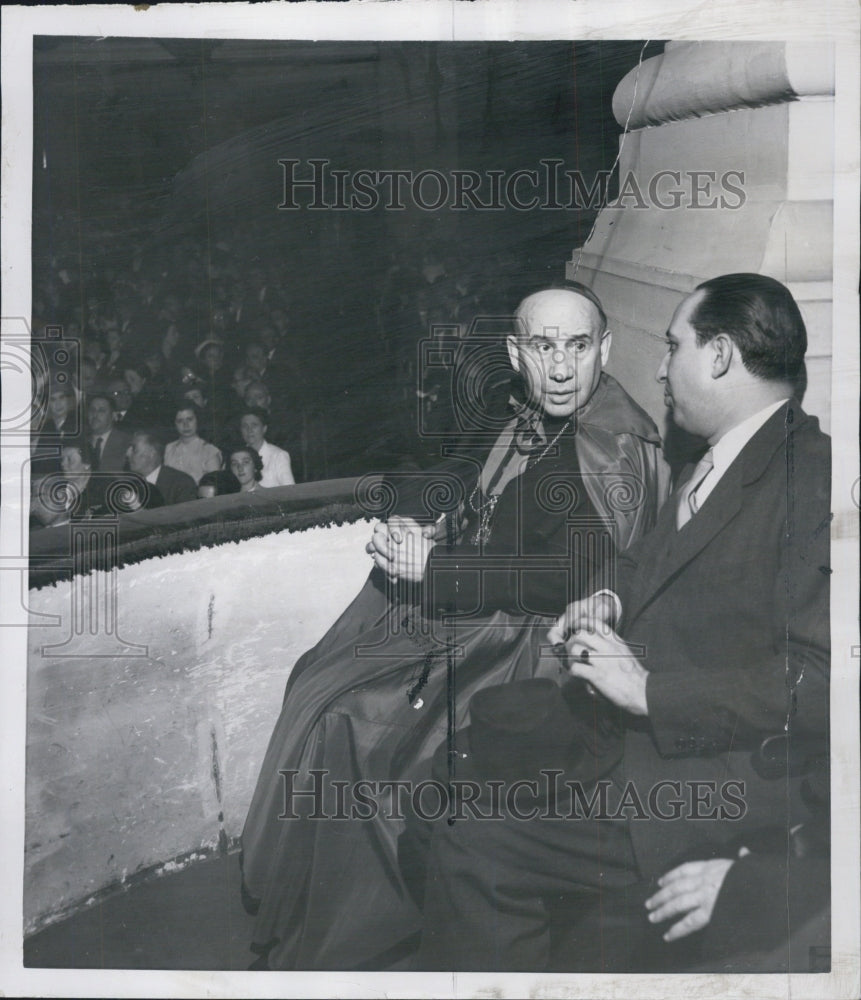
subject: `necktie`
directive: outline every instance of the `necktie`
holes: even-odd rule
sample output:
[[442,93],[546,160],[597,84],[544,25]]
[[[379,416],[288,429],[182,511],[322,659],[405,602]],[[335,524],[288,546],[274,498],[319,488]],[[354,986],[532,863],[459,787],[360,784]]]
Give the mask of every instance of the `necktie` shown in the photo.
[[97,436],[95,440],[93,449],[94,455],[94,465],[95,471],[99,469],[101,458],[104,439],[102,436]]
[[714,464],[713,453],[710,448],[701,459],[695,468],[689,480],[681,491],[677,513],[677,530],[681,529],[699,509],[696,496],[696,492],[712,470]]

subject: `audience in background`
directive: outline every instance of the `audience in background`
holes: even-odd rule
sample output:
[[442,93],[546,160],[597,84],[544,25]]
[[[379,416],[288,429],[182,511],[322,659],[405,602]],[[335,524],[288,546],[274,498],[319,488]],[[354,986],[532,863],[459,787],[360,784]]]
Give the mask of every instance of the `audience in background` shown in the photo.
[[[102,474],[123,472],[132,436],[139,432],[160,442],[175,438],[159,456],[159,468],[184,471],[196,482],[209,471],[226,471],[224,461],[250,408],[263,408],[262,486],[424,466],[439,458],[439,446],[454,414],[444,371],[423,371],[422,343],[433,337],[455,351],[478,315],[503,315],[516,294],[517,272],[499,255],[475,271],[443,245],[423,243],[420,256],[393,249],[390,263],[368,267],[372,279],[359,290],[338,285],[323,298],[297,261],[261,260],[259,222],[237,219],[231,225],[231,236],[212,240],[188,226],[166,245],[126,245],[124,268],[113,237],[82,219],[54,220],[51,248],[34,246],[33,317],[34,340],[47,336],[46,327],[60,327],[63,338],[78,343],[75,368],[62,377],[50,350],[41,385],[34,385],[33,475],[60,472],[59,444],[70,435],[83,432],[96,452],[91,459]],[[316,329],[330,329],[325,365],[310,332]],[[243,441],[258,441],[260,428],[255,424]]]

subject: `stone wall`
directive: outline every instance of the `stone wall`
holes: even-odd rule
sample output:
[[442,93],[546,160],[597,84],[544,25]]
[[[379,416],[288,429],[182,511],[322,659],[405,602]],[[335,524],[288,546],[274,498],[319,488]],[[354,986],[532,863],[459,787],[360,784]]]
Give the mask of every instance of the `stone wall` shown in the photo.
[[833,203],[833,123],[834,57],[830,44],[776,43],[672,42],[665,52],[632,69],[616,88],[613,110],[620,125],[628,122],[629,133],[623,138],[619,168],[621,204],[601,211],[592,239],[574,252],[566,273],[592,286],[604,301],[615,337],[610,368],[661,425],[664,418],[662,391],[653,378],[664,350],[662,338],[676,304],[701,281],[722,273],[748,271],[768,274],[786,283],[800,305],[809,333],[805,406],[830,430]]
[[[371,565],[364,550],[371,524],[360,523],[275,534],[188,553],[155,558],[116,570],[116,626],[111,635],[72,626],[72,609],[85,622],[104,602],[102,591],[111,581],[99,573],[84,587],[67,581],[29,593],[32,626],[29,635],[25,877],[25,927],[28,932],[77,908],[93,895],[154,869],[170,870],[178,858],[217,847],[239,836],[264,751],[279,710],[286,679],[297,658],[320,638],[361,587]],[[75,657],[56,655],[73,631]],[[116,655],[121,644],[129,655]]]

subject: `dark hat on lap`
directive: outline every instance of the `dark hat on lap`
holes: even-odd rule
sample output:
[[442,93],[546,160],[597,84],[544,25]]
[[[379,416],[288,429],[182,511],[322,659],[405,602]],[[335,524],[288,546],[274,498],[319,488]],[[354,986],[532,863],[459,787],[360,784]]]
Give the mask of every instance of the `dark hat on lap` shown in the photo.
[[558,685],[548,678],[535,678],[489,687],[476,692],[470,703],[470,725],[466,731],[469,747],[466,751],[472,758],[478,777],[504,779],[510,781],[536,777],[542,768],[570,768],[582,755],[582,748],[576,745],[570,715]]
[[[484,688],[474,694],[469,705],[470,725],[456,734],[455,779],[483,782],[499,780],[509,783],[520,780],[539,780],[543,770],[563,771],[565,775],[577,777],[580,770],[587,779],[607,770],[618,758],[622,744],[617,734],[594,724],[593,700],[583,685],[566,685],[565,691],[551,679],[539,677]],[[434,754],[433,771],[436,780],[446,781],[448,776],[446,763],[447,745],[445,740]]]

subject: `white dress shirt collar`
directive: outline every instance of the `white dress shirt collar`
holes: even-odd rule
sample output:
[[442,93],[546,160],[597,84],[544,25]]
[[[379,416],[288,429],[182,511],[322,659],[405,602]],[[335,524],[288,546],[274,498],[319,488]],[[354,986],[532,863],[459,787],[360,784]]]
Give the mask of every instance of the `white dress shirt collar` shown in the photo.
[[712,447],[714,463],[713,469],[704,480],[696,492],[697,504],[700,507],[745,446],[774,413],[788,401],[788,397],[770,404],[752,415],[725,433]]

